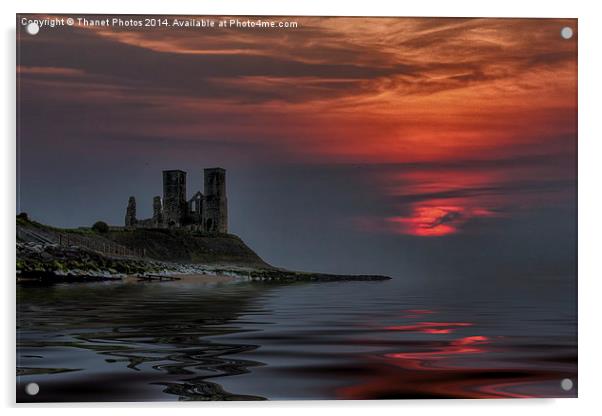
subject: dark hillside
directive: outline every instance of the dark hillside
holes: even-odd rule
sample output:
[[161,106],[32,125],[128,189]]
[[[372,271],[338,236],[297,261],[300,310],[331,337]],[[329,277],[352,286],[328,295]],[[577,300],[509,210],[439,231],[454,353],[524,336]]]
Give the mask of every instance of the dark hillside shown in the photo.
[[116,243],[137,251],[145,250],[146,256],[157,260],[186,263],[222,264],[270,268],[270,266],[266,263],[237,236],[228,234],[205,235],[200,233],[183,230],[155,229],[136,229],[134,230],[111,230],[105,236]]
[[259,268],[272,268],[266,263],[237,236],[229,234],[220,234],[210,235],[184,230],[156,229],[137,229],[133,230],[119,229],[112,229],[107,232],[97,232],[90,228],[62,229],[49,226],[24,218],[17,218],[17,240],[26,243],[35,243],[44,245],[53,244],[83,247],[110,255],[108,248],[114,249],[114,255],[133,255],[149,259],[176,263],[241,266]]

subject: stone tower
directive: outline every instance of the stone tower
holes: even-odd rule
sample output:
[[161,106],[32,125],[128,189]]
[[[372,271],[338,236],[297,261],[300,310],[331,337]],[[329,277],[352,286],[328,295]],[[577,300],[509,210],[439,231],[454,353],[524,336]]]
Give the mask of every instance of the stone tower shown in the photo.
[[137,223],[136,214],[136,202],[135,197],[131,196],[130,195],[128,202],[125,218],[125,227],[135,227]]
[[228,233],[228,224],[227,206],[225,170],[221,168],[204,169],[204,193],[202,213],[203,221],[203,231],[210,233]]
[[159,227],[163,222],[163,210],[162,201],[160,196],[155,196],[153,199],[153,213],[152,222],[154,227]]
[[167,170],[163,172],[163,223],[169,227],[181,227],[186,217],[188,206],[186,196],[186,172],[179,170]]

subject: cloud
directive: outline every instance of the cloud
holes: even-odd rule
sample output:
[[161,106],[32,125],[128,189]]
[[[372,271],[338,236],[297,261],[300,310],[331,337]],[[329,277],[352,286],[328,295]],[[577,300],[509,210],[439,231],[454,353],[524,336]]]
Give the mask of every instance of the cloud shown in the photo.
[[410,203],[423,201],[466,198],[474,198],[483,196],[502,195],[518,195],[521,193],[530,193],[534,192],[538,194],[545,192],[561,192],[575,187],[575,179],[566,179],[568,180],[548,181],[520,181],[483,187],[472,187],[449,189],[442,191],[395,195],[394,199],[399,202],[404,203]]
[[[349,96],[374,95],[382,83],[402,94],[426,94],[469,87],[476,84],[492,84],[497,80],[512,79],[543,68],[562,68],[574,61],[576,55],[575,42],[560,42],[556,28],[563,23],[574,25],[574,21],[523,19],[436,19],[298,18],[301,27],[295,30],[255,31],[236,29],[218,31],[204,30],[201,37],[195,30],[173,31],[107,28],[82,29],[70,28],[45,32],[43,37],[22,38],[21,64],[75,68],[100,76],[111,76],[126,82],[142,83],[196,96],[216,94],[219,89],[211,86],[211,79],[238,78],[281,79],[282,83],[272,86],[264,85],[264,100],[287,99],[278,94],[284,83],[292,87],[306,79],[327,79],[356,80],[345,89]],[[248,90],[243,81],[234,89],[227,90],[222,95],[235,100],[258,91]],[[337,92],[341,85],[332,83],[307,95],[306,99],[328,98],[330,92]],[[374,81],[362,84],[362,80]]]

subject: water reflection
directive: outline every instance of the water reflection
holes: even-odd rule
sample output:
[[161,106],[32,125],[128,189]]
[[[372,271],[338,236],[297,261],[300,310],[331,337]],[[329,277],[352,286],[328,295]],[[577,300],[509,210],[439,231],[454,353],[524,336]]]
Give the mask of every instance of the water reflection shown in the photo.
[[[536,302],[501,296],[482,302],[458,301],[457,296],[416,293],[384,282],[357,282],[283,285],[228,281],[202,284],[188,281],[155,283],[103,283],[60,285],[49,287],[18,286],[18,401],[101,401],[206,400],[428,398],[457,397],[576,397],[576,388],[564,393],[559,384],[562,378],[576,379],[576,318],[572,299],[561,297],[569,307],[561,307],[555,293],[547,299],[540,291]],[[23,386],[32,381],[41,384],[39,396],[25,396]]]
[[[432,334],[448,334],[454,331],[458,327],[465,327],[473,325],[468,322],[418,322],[418,323],[411,325],[390,326],[385,328],[391,330],[413,332],[418,332]],[[413,315],[405,315],[408,317],[413,317]]]
[[[363,356],[365,363],[370,367],[369,376],[358,383],[338,390],[339,397],[347,399],[430,398],[490,398],[509,397],[514,398],[576,396],[576,391],[561,392],[560,379],[576,377],[576,344],[571,343],[572,337],[551,337],[555,342],[544,346],[532,343],[536,337],[516,337],[469,335],[447,339],[436,338],[421,338],[401,344],[404,350],[393,352]],[[429,321],[410,324],[386,326],[384,330],[433,335],[448,335],[474,326],[475,322],[437,322]],[[437,314],[433,310],[407,311],[403,318],[419,318],[426,314]]]
[[[254,310],[249,302],[259,294],[264,294],[270,290],[271,285],[230,283],[216,285],[172,284],[88,284],[58,285],[50,287],[20,287],[18,291],[19,319],[18,371],[20,385],[38,379],[43,387],[35,400],[20,394],[19,399],[24,401],[115,400],[249,400],[262,398],[252,396],[232,394],[206,380],[215,377],[247,373],[249,367],[261,364],[257,362],[230,358],[234,354],[255,349],[257,345],[217,344],[205,339],[211,335],[237,332],[241,329],[230,324],[244,312]],[[157,386],[170,395],[157,395],[158,388],[147,389],[147,383]],[[129,380],[128,384],[120,387],[124,379]],[[60,363],[60,366],[48,367],[53,363]]]

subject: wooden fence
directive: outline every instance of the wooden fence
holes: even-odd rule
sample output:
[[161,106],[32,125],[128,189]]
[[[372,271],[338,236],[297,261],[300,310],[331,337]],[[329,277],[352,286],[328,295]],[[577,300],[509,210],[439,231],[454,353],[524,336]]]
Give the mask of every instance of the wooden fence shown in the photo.
[[146,257],[146,249],[131,249],[115,243],[106,241],[99,241],[72,234],[64,233],[58,233],[58,244],[61,246],[72,246],[81,247],[107,255],[111,256],[130,257]]

